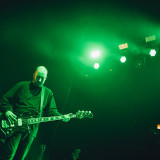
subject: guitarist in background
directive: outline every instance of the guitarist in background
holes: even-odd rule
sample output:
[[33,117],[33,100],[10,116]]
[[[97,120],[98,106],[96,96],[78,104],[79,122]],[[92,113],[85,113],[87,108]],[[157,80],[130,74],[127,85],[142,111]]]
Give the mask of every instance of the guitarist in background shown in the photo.
[[[53,95],[52,91],[43,85],[45,82],[47,78],[48,71],[47,70],[44,66],[41,66],[37,67],[33,75],[33,81],[27,81],[21,82],[17,84],[12,88],[1,98],[0,103],[0,108],[5,117],[7,118],[10,123],[10,124],[14,124],[17,120],[17,117],[28,117],[30,118],[32,116],[36,117],[40,117],[41,116],[40,112],[40,108],[42,87],[43,87],[44,92],[43,109],[43,115],[46,116],[58,116],[62,115],[58,112],[56,105]],[[29,127],[29,131],[23,131],[15,132],[9,137],[5,139],[4,143],[1,143],[0,150],[0,160],[24,160],[36,135],[37,134],[39,125],[38,124],[34,124]],[[67,123],[70,119],[69,115],[64,115],[64,119],[62,120]]]
[[77,149],[73,149],[75,150],[66,158],[63,160],[79,160],[80,159],[79,155],[80,157],[81,149],[79,148],[75,148]]
[[78,148],[76,149],[72,152],[72,159],[74,160],[78,160],[79,158],[79,154],[80,156],[81,149]]
[[46,145],[42,144],[40,147],[40,153],[38,157],[38,160],[43,160],[44,153],[46,149]]

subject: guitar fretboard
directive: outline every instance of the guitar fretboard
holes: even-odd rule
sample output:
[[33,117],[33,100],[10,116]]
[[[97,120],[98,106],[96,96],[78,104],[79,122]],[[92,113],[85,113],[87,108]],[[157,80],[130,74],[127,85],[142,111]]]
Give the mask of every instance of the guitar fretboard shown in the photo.
[[[50,117],[45,117],[33,118],[29,118],[28,120],[28,124],[34,124],[38,123],[52,121],[61,120],[65,117],[63,116],[54,116]],[[76,118],[76,115],[70,115],[72,116],[68,116],[71,118]]]

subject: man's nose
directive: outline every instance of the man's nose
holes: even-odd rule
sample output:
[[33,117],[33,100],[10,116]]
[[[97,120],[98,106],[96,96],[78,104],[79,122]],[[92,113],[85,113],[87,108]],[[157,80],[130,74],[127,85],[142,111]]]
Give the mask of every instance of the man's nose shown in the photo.
[[42,78],[39,78],[39,82],[42,82]]

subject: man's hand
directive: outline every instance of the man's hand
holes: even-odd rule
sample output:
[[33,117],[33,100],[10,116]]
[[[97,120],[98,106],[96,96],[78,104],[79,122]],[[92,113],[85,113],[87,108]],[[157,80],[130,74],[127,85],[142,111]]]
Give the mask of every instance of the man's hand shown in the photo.
[[5,115],[10,123],[11,124],[15,124],[13,123],[17,121],[17,116],[10,111],[7,111],[5,114]]
[[68,122],[70,120],[70,116],[67,114],[68,115],[64,115],[63,121],[66,122]]

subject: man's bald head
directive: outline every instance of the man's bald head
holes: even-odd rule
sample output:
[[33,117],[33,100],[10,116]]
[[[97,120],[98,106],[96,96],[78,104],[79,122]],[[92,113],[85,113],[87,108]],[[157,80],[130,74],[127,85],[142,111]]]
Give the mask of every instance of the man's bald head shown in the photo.
[[36,71],[43,74],[47,76],[48,72],[49,71],[45,68],[47,67],[41,66],[39,66],[37,67],[35,73]]

